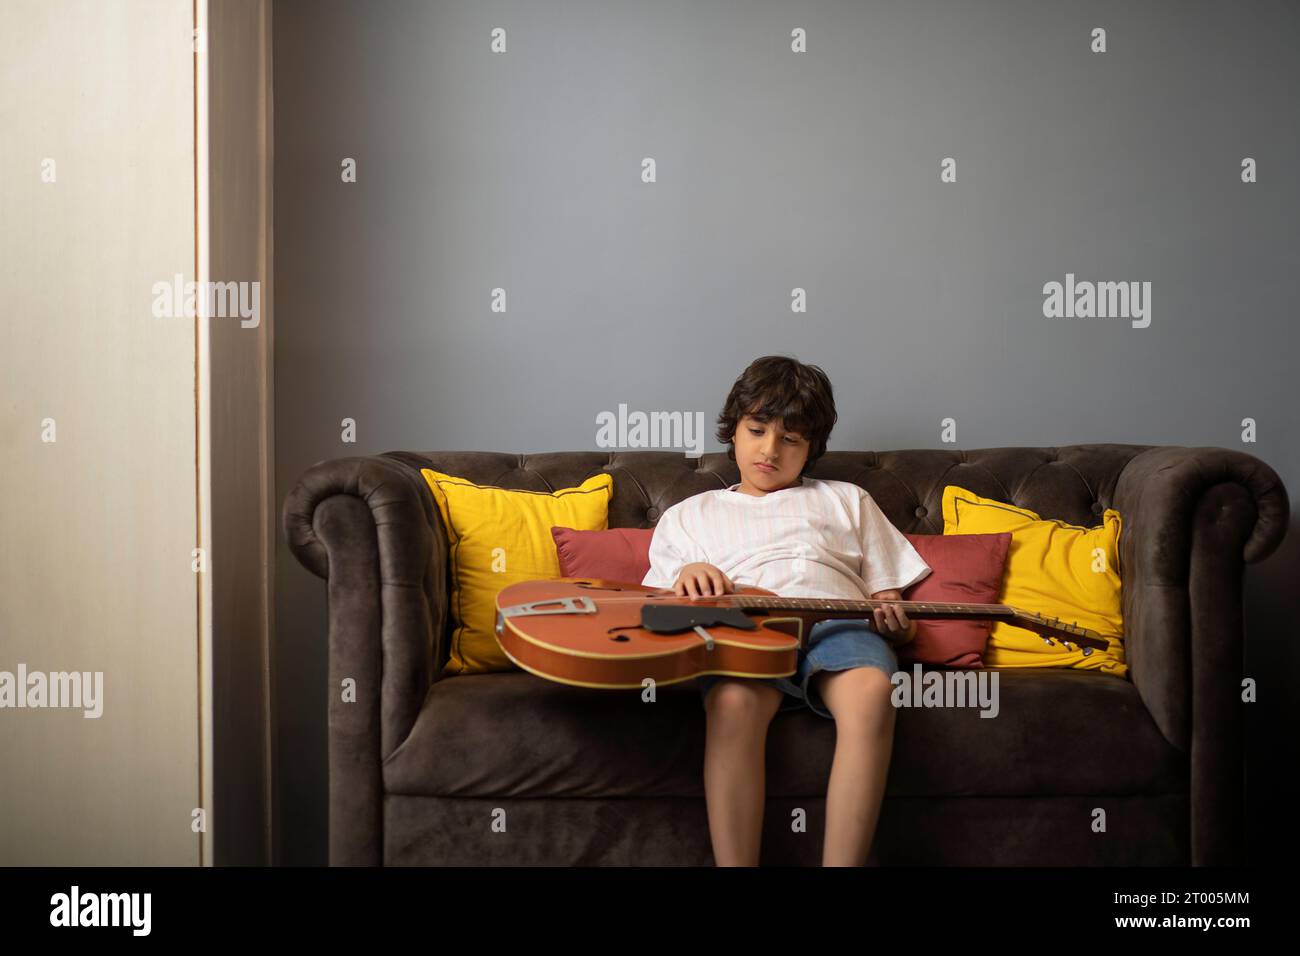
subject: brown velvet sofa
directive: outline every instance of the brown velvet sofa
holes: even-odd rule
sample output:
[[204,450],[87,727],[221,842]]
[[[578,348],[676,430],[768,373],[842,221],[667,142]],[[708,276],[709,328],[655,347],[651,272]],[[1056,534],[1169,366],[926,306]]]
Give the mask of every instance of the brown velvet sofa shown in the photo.
[[[1243,863],[1243,570],[1278,547],[1289,518],[1288,494],[1273,469],[1250,454],[1220,448],[1091,444],[1054,448],[828,452],[808,474],[859,483],[905,533],[942,533],[941,494],[948,483],[1074,524],[1094,526],[1109,506],[1123,515],[1120,552],[1128,679],[1072,669],[1001,669],[999,718],[981,720],[976,709],[901,709],[874,853],[882,865],[1197,865]],[[576,688],[517,672],[447,677],[449,568],[447,535],[419,467],[508,488],[550,490],[573,486],[604,470],[615,478],[609,526],[650,527],[665,508],[689,496],[740,480],[725,452],[692,459],[668,450],[515,454],[484,452],[398,452],[326,461],[309,468],[284,502],[282,523],[294,555],[325,582],[328,602],[330,863],[353,865],[711,865],[702,776],[704,717],[695,681],[659,688],[656,705],[642,704],[639,693]],[[825,796],[835,737],[834,724],[804,709],[775,718],[768,737],[763,864],[819,864]],[[356,702],[344,703],[338,689],[349,676],[356,680]],[[790,832],[795,808],[807,813],[807,832]],[[1106,832],[1093,832],[1093,808],[1106,810]],[[505,810],[505,833],[492,824]]]

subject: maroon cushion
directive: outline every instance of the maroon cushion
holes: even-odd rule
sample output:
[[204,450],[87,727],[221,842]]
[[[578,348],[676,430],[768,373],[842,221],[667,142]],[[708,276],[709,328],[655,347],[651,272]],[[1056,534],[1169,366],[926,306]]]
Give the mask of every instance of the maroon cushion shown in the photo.
[[[997,603],[1012,536],[1010,532],[984,534],[932,535],[904,534],[933,572],[901,593],[903,600],[925,602]],[[916,663],[975,668],[984,666],[983,657],[992,621],[918,620],[914,640],[895,649],[901,667]]]
[[650,571],[649,551],[654,529],[616,528],[600,531],[579,530],[555,526],[550,529],[556,546],[562,577],[604,578],[609,580],[639,584]]

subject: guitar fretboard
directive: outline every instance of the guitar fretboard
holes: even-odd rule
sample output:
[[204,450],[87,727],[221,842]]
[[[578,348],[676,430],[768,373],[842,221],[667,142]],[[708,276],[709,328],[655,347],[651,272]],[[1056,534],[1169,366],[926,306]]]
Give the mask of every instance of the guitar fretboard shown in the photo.
[[733,606],[776,610],[841,612],[848,613],[870,613],[877,607],[892,605],[909,614],[923,614],[927,616],[944,617],[1009,616],[1014,613],[1010,606],[997,604],[970,604],[947,602],[927,602],[839,599],[737,595],[731,595],[730,602]]

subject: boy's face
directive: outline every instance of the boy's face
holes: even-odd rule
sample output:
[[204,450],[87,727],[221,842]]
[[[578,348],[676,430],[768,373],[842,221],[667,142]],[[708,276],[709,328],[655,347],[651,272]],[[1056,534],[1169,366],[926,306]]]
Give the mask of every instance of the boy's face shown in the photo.
[[[742,487],[749,493],[765,494],[796,484],[809,453],[810,446],[806,437],[796,432],[785,432],[782,419],[777,419],[764,423],[746,414],[738,424],[733,437],[736,460],[742,476]],[[771,469],[762,466],[766,464],[774,465]]]

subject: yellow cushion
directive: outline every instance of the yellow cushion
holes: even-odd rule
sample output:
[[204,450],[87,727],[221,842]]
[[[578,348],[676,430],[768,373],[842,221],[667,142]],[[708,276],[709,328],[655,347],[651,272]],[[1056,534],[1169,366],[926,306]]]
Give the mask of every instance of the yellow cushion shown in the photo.
[[454,628],[449,659],[442,672],[448,676],[518,669],[500,648],[495,635],[496,596],[500,590],[519,581],[560,577],[558,557],[550,529],[554,525],[584,530],[606,530],[613,481],[611,474],[594,475],[578,487],[548,492],[524,491],[477,485],[467,480],[428,469],[420,469],[432,491],[448,532],[452,573],[451,617]]
[[1012,538],[999,603],[1091,629],[1106,639],[1109,646],[1085,656],[1081,647],[1067,652],[1055,637],[1051,646],[1033,631],[1001,621],[993,623],[984,659],[987,666],[1053,666],[1097,669],[1121,677],[1126,675],[1122,637],[1121,587],[1118,549],[1121,515],[1112,509],[1104,510],[1101,526],[1089,528],[1041,518],[1038,514],[950,485],[943,492],[944,534],[1012,533]]

